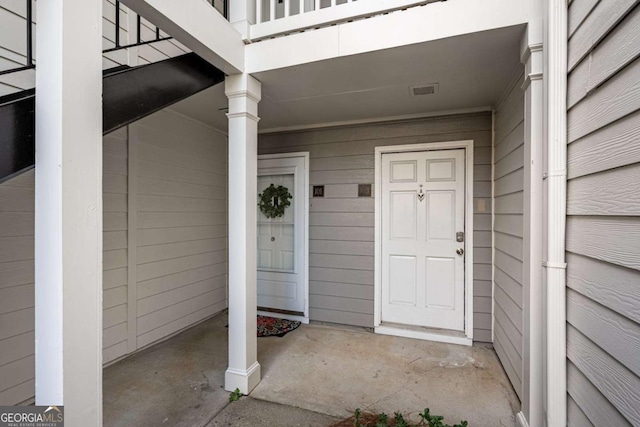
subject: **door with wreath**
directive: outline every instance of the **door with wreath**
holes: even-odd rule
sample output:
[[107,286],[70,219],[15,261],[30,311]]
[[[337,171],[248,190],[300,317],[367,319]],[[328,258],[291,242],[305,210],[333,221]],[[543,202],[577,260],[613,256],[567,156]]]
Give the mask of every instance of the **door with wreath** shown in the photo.
[[304,158],[261,159],[258,163],[257,244],[257,265],[258,309],[298,315],[304,315],[305,304],[304,285],[304,201]]

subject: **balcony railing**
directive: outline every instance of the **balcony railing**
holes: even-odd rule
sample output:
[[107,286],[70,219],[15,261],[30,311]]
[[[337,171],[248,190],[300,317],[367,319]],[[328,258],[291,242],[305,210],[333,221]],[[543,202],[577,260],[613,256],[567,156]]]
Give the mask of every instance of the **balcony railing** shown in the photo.
[[[115,0],[110,2],[105,2],[105,18],[113,24],[103,26],[105,43],[103,53],[108,53],[129,48],[173,39],[169,35],[161,31],[161,29],[145,20],[122,4],[120,0]],[[34,9],[35,5],[34,0],[25,0],[25,8],[20,12],[20,16],[24,18],[25,27],[23,36],[25,41],[24,45],[20,46],[14,51],[16,59],[5,69],[0,69],[0,76],[35,69],[34,41]],[[228,0],[206,0],[226,18],[228,9]],[[133,27],[132,22],[122,22],[122,17],[130,14],[135,20],[135,30],[129,26]],[[130,30],[133,36],[127,35],[123,41],[122,32],[126,33]],[[113,13],[113,17],[106,18]]]
[[315,28],[372,16],[444,0],[256,0],[256,24],[251,27],[251,39],[256,40],[294,32],[302,31],[306,29]]
[[[103,53],[107,53],[122,49],[124,49],[167,40],[171,39],[172,37],[164,35],[157,26],[152,26],[153,34],[152,38],[145,40],[143,39],[142,30],[142,19],[140,15],[136,14],[135,18],[136,20],[136,37],[135,41],[123,44],[121,42],[121,36],[120,32],[121,26],[121,14],[122,8],[119,0],[115,0],[115,9],[114,36],[113,38],[115,46],[111,48],[105,49],[104,48]],[[130,9],[128,13],[133,13]]]

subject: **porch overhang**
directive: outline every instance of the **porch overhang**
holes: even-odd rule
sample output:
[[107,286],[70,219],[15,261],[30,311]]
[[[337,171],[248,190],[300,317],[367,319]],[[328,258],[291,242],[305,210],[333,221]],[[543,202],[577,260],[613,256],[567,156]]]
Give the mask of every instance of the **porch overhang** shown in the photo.
[[[480,2],[465,0],[448,0],[450,1],[428,4],[424,7],[412,7],[408,9],[357,21],[343,23],[283,37],[279,37],[247,45],[246,72],[255,73],[334,58],[366,53],[501,28],[527,24],[536,13],[533,9],[533,2],[526,0],[488,0]],[[292,52],[284,56],[282,52]]]

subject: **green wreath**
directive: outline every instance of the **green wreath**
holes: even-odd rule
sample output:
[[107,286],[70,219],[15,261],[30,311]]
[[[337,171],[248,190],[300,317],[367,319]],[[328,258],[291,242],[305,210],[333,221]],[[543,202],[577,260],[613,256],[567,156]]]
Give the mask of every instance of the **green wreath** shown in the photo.
[[292,196],[287,188],[281,185],[277,186],[277,187],[272,183],[269,187],[265,189],[263,193],[259,194],[259,201],[258,205],[262,213],[268,218],[275,218],[283,216],[286,208],[291,205]]

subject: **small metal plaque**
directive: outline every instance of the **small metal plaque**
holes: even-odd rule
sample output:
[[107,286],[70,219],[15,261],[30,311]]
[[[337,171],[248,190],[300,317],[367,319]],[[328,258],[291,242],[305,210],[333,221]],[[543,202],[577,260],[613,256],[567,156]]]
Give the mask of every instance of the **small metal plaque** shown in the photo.
[[358,187],[358,197],[371,197],[372,195],[372,185],[370,184],[359,184]]
[[313,186],[313,197],[324,197],[324,185],[320,185],[318,186]]

